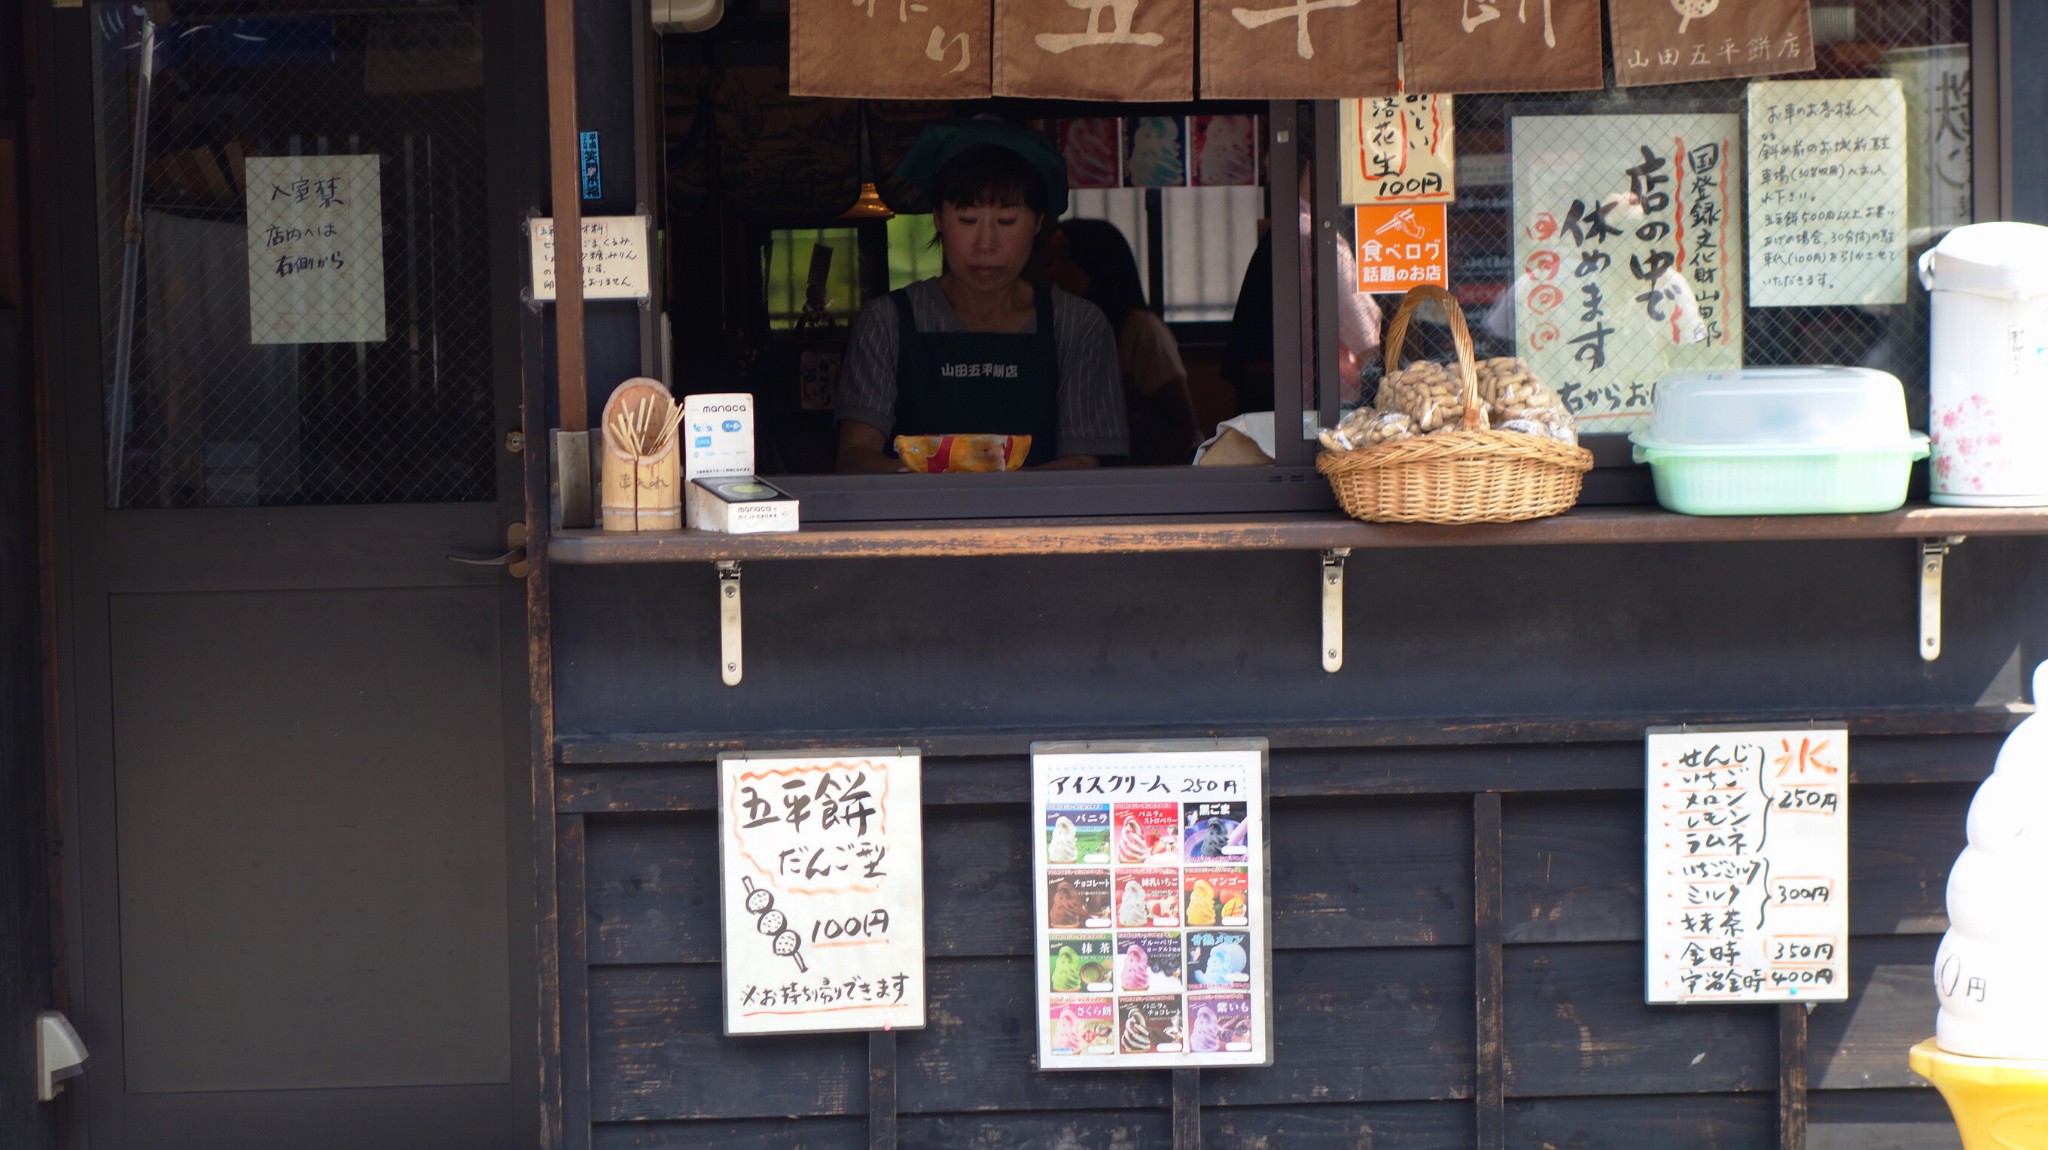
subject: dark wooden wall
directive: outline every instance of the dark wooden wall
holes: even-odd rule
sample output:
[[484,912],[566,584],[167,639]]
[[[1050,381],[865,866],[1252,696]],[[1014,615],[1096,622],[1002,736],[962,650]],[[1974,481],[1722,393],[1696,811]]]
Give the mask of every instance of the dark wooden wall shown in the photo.
[[0,1084],[0,1145],[25,1150],[54,1146],[55,1107],[36,1102],[32,1086],[36,1014],[53,1006],[49,888],[51,873],[46,834],[39,614],[43,600],[36,556],[36,481],[32,392],[22,365],[20,312],[0,307]]
[[43,746],[42,670],[39,621],[43,600],[39,571],[37,412],[22,289],[21,260],[26,232],[22,211],[27,147],[22,83],[26,62],[22,5],[16,0],[0,0],[0,152],[8,161],[0,165],[0,1084],[0,1145],[21,1150],[44,1150],[55,1145],[57,1107],[36,1102],[33,1087],[36,1014],[54,1006]]
[[[1263,735],[1271,739],[1276,1065],[1180,1079],[1180,1115],[1210,1148],[1474,1146],[1754,1150],[1779,1144],[1781,1071],[1804,1073],[1811,1147],[1947,1150],[1959,1144],[1940,1100],[1906,1070],[1905,1049],[1933,1032],[1930,962],[1944,925],[1943,892],[1975,783],[1990,770],[2025,668],[2048,653],[2048,543],[1972,539],[1949,564],[1947,654],[1931,666],[1916,657],[1912,547],[1900,543],[1576,548],[1364,554],[1352,561],[1345,671],[1318,669],[1313,554],[758,563],[745,568],[747,681],[728,690],[716,680],[713,581],[708,568],[554,568],[560,887],[568,1128],[571,1146],[905,1147],[1171,1146],[1177,1081],[1166,1072],[1040,1074],[1034,1070],[1026,743],[1055,735]],[[924,747],[931,1026],[871,1042],[866,1035],[734,1040],[721,1036],[712,754],[728,747],[881,742]],[[1808,717],[1852,722],[1852,1001],[1812,1011],[1802,1056],[1775,1007],[1683,1009],[1642,1005],[1641,726],[1684,719]]]

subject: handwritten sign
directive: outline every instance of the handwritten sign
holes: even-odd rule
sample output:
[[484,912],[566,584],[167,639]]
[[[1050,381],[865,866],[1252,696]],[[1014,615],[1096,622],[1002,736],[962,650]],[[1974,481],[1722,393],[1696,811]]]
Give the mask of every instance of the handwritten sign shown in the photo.
[[986,0],[795,0],[790,7],[789,94],[796,96],[933,100],[981,98],[991,94],[991,16]]
[[1653,1003],[1839,1001],[1848,998],[1847,840],[1848,746],[1846,729],[1651,728],[1646,737],[1646,1000]]
[[1598,89],[1603,87],[1601,0],[1432,0],[1401,4],[1400,20],[1407,91],[1440,93],[1517,92]]
[[1194,97],[1194,6],[1186,0],[995,0],[995,55],[993,85],[994,95],[1115,101],[1188,101]]
[[1341,101],[1342,201],[1347,204],[1426,202],[1447,202],[1455,198],[1455,158],[1453,152],[1452,96],[1405,95]]
[[283,344],[382,341],[385,337],[385,296],[379,155],[354,155],[251,157],[246,160],[248,271],[252,344]]
[[1753,307],[1896,304],[1906,300],[1907,176],[1905,102],[1897,79],[1752,82],[1748,90],[1749,192],[1750,229],[1749,282]]
[[1906,105],[1909,203],[1909,245],[1932,243],[1949,230],[1972,222],[1973,162],[1969,49],[1965,44],[1890,49],[1886,54],[1888,68],[1900,81]]
[[719,757],[721,874],[725,1027],[729,1035],[923,1027],[925,1012],[920,757],[916,752],[856,750],[785,756],[726,754]]
[[[649,296],[648,220],[641,216],[583,217],[582,226],[581,266],[585,299],[641,299]],[[537,217],[530,221],[530,253],[534,300],[549,301],[556,299],[554,221],[549,217]]]
[[1815,63],[1809,0],[1673,0],[1648,3],[1608,0],[1616,85],[1626,87],[1811,71]]
[[1672,370],[1738,367],[1742,358],[1740,125],[1735,114],[1673,114],[1664,115],[1512,116],[1515,245],[1514,324],[1516,351],[1573,411],[1582,432],[1624,432],[1648,425],[1656,380]]
[[1397,21],[1395,0],[1202,0],[1200,9],[1201,93],[1207,99],[1260,99],[1345,98],[1398,91],[1398,38],[1387,33]]
[[1140,744],[1034,743],[1032,819],[1040,1070],[1267,1065],[1271,1060],[1270,911],[1263,783],[1266,748],[1263,739]]
[[1447,211],[1444,204],[1363,204],[1354,208],[1355,218],[1357,291],[1363,293],[1404,291],[1417,284],[1448,285]]

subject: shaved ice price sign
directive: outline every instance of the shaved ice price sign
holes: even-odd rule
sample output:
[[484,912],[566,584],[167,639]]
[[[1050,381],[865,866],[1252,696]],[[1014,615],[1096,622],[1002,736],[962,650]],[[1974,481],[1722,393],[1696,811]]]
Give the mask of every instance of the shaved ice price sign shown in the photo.
[[1270,911],[1263,784],[1267,745],[1262,739],[1158,743],[1034,743],[1032,817],[1040,1070],[1265,1065],[1271,1064]]
[[1777,729],[1690,727],[1650,729],[1646,738],[1646,1001],[1653,1003],[1791,1002],[1840,1001],[1848,998],[1847,840],[1848,744],[1846,728]]
[[917,1028],[925,1024],[920,755],[915,752],[849,750],[773,756],[730,753],[719,757],[724,1009],[727,1035]]

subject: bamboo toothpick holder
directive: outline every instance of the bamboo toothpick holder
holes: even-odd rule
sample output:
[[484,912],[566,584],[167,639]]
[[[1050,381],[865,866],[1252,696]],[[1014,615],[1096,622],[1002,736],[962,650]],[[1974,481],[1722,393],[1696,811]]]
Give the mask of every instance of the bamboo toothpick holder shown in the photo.
[[639,377],[622,383],[607,401],[603,422],[604,451],[601,468],[600,525],[604,531],[621,532],[676,531],[682,527],[681,455],[678,428],[680,410],[660,382]]

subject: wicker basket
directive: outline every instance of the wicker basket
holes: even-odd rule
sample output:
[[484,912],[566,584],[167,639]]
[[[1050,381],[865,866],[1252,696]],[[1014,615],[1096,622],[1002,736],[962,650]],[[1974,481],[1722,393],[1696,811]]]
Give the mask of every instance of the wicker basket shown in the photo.
[[1423,284],[1408,290],[1388,327],[1382,353],[1389,370],[1395,369],[1412,312],[1426,298],[1439,301],[1450,323],[1463,387],[1464,409],[1460,429],[1388,442],[1349,452],[1324,452],[1317,457],[1317,469],[1329,479],[1339,502],[1352,517],[1366,521],[1453,524],[1520,521],[1562,513],[1578,500],[1583,474],[1594,465],[1591,451],[1558,440],[1514,431],[1483,430],[1472,340],[1461,309],[1448,290]]

